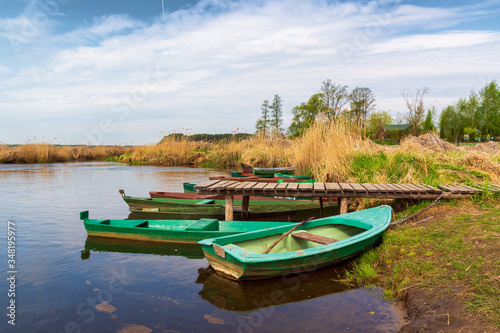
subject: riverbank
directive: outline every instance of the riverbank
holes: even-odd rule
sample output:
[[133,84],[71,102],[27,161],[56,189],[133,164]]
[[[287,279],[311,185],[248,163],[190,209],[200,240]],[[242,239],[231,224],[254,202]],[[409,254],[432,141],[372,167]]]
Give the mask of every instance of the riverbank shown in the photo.
[[[500,332],[500,199],[483,200],[458,200],[443,202],[422,213],[418,218],[404,225],[393,226],[387,231],[381,244],[352,262],[351,269],[347,274],[348,282],[356,284],[377,284],[384,289],[387,297],[401,302],[407,311],[407,322],[401,332],[414,332],[428,330],[435,332]],[[405,214],[416,212],[413,206],[411,211],[405,210]],[[426,205],[421,203],[420,208]]]

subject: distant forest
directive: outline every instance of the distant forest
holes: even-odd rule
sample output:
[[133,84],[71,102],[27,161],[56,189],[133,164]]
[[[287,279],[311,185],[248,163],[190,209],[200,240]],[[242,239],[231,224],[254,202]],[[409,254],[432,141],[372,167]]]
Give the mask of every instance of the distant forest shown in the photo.
[[232,134],[234,133],[216,134],[196,134],[188,135],[181,133],[173,133],[164,137],[160,143],[164,140],[174,138],[179,139],[184,138],[188,138],[189,140],[198,141],[217,142],[225,140],[237,140],[237,141],[246,139],[250,138],[253,134],[244,133],[240,133]]

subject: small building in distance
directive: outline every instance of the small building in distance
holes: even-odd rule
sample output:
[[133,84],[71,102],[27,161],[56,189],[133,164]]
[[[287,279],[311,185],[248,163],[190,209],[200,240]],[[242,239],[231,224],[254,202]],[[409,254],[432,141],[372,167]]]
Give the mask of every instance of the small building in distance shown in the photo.
[[387,138],[395,142],[400,142],[401,138],[405,137],[406,136],[410,133],[412,126],[411,124],[393,124],[389,125],[383,125],[384,133],[383,141]]

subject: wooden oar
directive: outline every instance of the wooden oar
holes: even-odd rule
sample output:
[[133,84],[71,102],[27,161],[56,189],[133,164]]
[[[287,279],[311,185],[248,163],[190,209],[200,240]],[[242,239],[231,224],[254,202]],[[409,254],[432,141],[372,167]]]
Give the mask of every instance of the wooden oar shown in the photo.
[[304,224],[308,222],[313,219],[315,218],[313,217],[310,218],[296,225],[291,229],[288,231],[284,233],[267,249],[263,252],[263,254],[267,254],[284,238],[292,232]]

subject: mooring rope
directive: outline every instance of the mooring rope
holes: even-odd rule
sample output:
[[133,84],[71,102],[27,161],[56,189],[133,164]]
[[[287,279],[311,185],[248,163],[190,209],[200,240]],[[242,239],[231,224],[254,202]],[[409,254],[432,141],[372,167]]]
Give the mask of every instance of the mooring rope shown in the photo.
[[444,190],[437,199],[429,205],[418,212],[411,215],[407,215],[400,219],[396,221],[390,223],[390,225],[396,225],[400,223],[404,222],[410,219],[415,217],[431,208],[433,206],[439,203],[444,193]]

